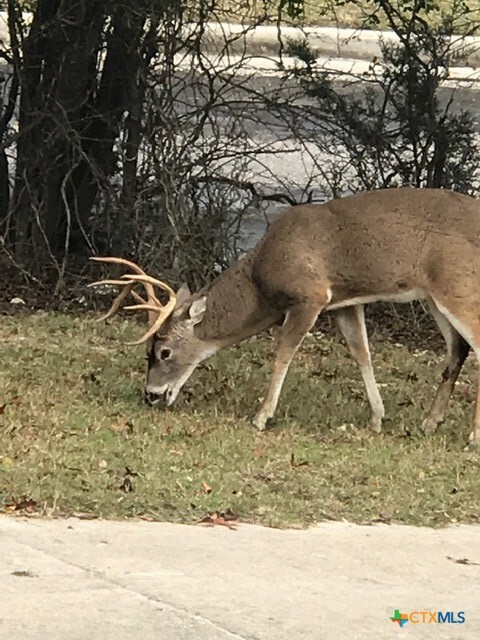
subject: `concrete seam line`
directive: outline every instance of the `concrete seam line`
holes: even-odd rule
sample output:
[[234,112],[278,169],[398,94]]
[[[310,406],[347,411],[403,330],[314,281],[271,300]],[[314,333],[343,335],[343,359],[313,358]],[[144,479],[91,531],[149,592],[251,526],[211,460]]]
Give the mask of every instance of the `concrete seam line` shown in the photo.
[[179,616],[181,615],[189,617],[191,620],[203,623],[225,633],[234,640],[254,640],[250,637],[240,635],[229,630],[207,618],[197,613],[192,613],[187,610],[168,603],[154,596],[149,595],[136,590],[102,574],[100,571],[94,570],[71,561],[60,558],[42,549],[25,542],[18,541],[14,536],[9,535],[16,545],[20,545],[32,551],[54,560],[72,568],[76,569],[95,578],[101,583],[109,584],[125,591],[136,595],[151,603],[155,603],[160,605],[168,611]]

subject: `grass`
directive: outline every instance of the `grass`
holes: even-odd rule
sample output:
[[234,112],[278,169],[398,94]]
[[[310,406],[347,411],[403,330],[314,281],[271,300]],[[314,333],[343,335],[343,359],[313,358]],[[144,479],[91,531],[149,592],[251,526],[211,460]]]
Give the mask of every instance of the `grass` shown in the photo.
[[[356,0],[339,3],[333,0],[306,0],[304,23],[308,24],[326,26],[340,26],[357,28],[370,24],[372,28],[388,29],[389,25],[386,17],[383,12],[377,9],[374,2],[367,0]],[[437,23],[442,19],[442,15],[447,16],[452,16],[457,27],[462,31],[462,26],[468,28],[473,20],[478,21],[480,6],[479,0],[466,0],[465,5],[470,10],[467,14],[456,0],[434,0],[435,8],[427,14],[422,11],[421,15],[429,22],[433,24]],[[408,12],[414,3],[400,2],[396,1],[393,5],[398,6],[409,7]],[[365,18],[374,14],[378,20],[378,23],[365,22]]]
[[220,353],[195,372],[174,409],[164,412],[143,406],[141,396],[144,368],[143,349],[124,346],[122,342],[139,333],[133,319],[118,320],[109,327],[95,324],[93,317],[43,313],[0,318],[0,511],[29,506],[42,514],[114,518],[138,517],[178,522],[196,522],[212,512],[234,514],[243,521],[275,526],[303,526],[327,519],[344,519],[355,522],[392,521],[432,526],[480,520],[480,453],[463,451],[470,423],[473,363],[467,363],[445,424],[434,437],[422,438],[416,430],[441,369],[441,355],[430,352],[411,352],[404,346],[374,341],[375,366],[389,417],[382,435],[371,434],[365,427],[369,414],[358,369],[337,337],[309,336],[295,361],[284,387],[275,428],[263,434],[256,434],[249,424],[269,376],[273,342],[268,336]]
[[[314,26],[336,26],[350,28],[366,28],[389,29],[389,24],[385,15],[372,0],[358,0],[339,2],[332,0],[304,0],[304,15],[301,20],[296,20],[294,24]],[[480,15],[480,0],[466,0],[465,5],[468,11],[463,8],[457,0],[436,0],[434,8],[427,13],[420,13],[430,24],[439,24],[442,20],[442,16],[452,17],[455,31],[460,33],[471,28],[473,22],[478,22]],[[270,7],[271,21],[276,19],[276,3],[268,4],[255,0],[251,0],[246,4],[240,4],[232,0],[221,0],[220,5],[219,18],[236,22],[249,22],[265,11],[265,6]],[[412,3],[401,3],[400,6],[407,7],[407,11],[411,10]],[[398,2],[393,6],[399,6]]]

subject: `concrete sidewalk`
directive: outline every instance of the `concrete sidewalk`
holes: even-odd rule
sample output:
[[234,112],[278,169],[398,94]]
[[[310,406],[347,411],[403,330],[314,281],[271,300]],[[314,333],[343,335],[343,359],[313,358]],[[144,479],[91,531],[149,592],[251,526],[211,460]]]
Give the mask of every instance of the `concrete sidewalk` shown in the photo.
[[[440,530],[381,525],[367,528],[343,523],[327,523],[306,531],[282,531],[240,524],[236,530],[138,522],[20,519],[0,515],[0,637],[11,640],[225,640],[231,638],[271,640],[328,640],[416,638],[478,639],[480,631],[480,565],[454,562],[466,558],[472,563],[480,563],[480,526],[458,526]],[[419,611],[465,611],[465,624],[405,624],[402,629],[390,620],[396,608],[404,612]]]

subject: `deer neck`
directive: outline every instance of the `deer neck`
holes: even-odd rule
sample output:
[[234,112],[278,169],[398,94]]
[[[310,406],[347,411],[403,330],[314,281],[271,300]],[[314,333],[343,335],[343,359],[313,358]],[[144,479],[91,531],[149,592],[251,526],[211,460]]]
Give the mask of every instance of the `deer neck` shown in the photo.
[[201,290],[198,295],[207,295],[207,306],[204,318],[195,328],[196,337],[203,341],[213,343],[219,348],[236,344],[268,328],[281,318],[278,311],[272,309],[266,302],[252,280],[252,264],[255,254],[251,252],[221,275],[211,284]]

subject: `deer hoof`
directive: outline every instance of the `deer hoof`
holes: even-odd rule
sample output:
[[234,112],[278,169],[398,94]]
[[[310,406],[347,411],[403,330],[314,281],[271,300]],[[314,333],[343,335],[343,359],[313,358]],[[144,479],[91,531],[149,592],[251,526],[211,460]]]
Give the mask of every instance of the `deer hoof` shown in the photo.
[[382,420],[377,418],[372,418],[368,424],[368,428],[375,433],[382,433]]
[[252,421],[253,426],[259,431],[264,431],[267,427],[270,422],[271,422],[271,418],[261,412],[259,412],[254,418]]
[[465,451],[478,451],[480,448],[480,433],[477,432],[479,431],[475,431],[470,434],[468,443],[464,450]]
[[380,433],[382,430],[382,417],[378,416],[372,416],[370,420],[368,425],[370,430],[376,433]]
[[438,426],[442,421],[440,420],[436,420],[430,417],[426,417],[423,421],[420,428],[422,432],[426,435],[433,434],[436,430]]

